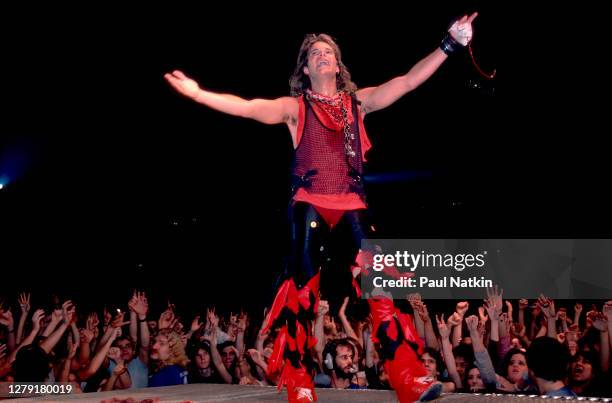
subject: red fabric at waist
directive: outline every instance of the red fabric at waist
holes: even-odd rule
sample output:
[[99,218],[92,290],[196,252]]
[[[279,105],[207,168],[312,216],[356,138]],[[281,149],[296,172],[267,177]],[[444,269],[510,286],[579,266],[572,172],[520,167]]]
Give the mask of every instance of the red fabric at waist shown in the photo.
[[300,187],[293,198],[294,202],[305,202],[311,204],[323,218],[331,229],[338,223],[345,211],[352,210],[365,209],[366,206],[362,199],[355,193],[333,194],[328,195],[316,194],[311,194]]

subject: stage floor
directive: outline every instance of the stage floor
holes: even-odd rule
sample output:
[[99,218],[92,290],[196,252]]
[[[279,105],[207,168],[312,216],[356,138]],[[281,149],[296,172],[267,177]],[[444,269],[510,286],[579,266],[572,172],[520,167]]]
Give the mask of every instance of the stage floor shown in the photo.
[[[132,391],[118,391],[69,395],[65,396],[49,396],[33,398],[21,398],[13,401],[20,402],[80,402],[84,403],[117,402],[125,401],[132,403],[144,401],[169,403],[188,402],[287,402],[286,391],[279,393],[275,387],[246,386],[234,385],[192,384],[166,387],[137,389]],[[319,402],[324,403],[328,402],[333,403],[349,402],[353,403],[380,402],[398,402],[393,391],[317,389]],[[526,396],[477,395],[465,394],[448,394],[438,398],[436,402],[443,403],[494,402],[498,403],[509,402],[526,402],[534,400]],[[540,401],[540,397],[535,398]]]
[[[279,393],[275,387],[208,384],[191,384],[166,387],[136,389],[128,391],[119,391],[79,394],[60,396],[49,396],[33,398],[22,398],[15,401],[22,402],[67,402],[98,403],[104,401],[112,402],[113,398],[118,399],[131,399],[135,402],[151,399],[155,402],[246,402],[287,402],[287,396],[284,390]],[[317,394],[320,402],[350,402],[354,403],[367,402],[397,402],[394,392],[388,391],[366,391],[354,390],[349,391],[326,389],[317,389]]]

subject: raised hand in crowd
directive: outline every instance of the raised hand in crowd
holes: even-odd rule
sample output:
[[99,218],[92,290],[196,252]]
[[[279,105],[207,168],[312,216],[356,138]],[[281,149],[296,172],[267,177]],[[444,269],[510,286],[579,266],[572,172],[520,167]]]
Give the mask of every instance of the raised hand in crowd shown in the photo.
[[21,314],[19,320],[16,334],[15,339],[16,344],[19,344],[22,340],[24,328],[26,320],[31,308],[30,301],[31,294],[23,292],[18,295],[18,301],[17,301],[19,305],[21,310]]

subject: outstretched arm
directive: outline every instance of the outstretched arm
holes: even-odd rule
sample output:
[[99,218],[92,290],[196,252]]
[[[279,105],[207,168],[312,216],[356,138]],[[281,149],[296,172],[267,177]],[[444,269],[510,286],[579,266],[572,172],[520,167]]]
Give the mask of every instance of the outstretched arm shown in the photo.
[[[130,331],[136,334],[138,333],[138,327],[140,330],[140,339],[133,339],[139,341],[138,357],[144,364],[148,364],[148,358],[150,340],[150,336],[147,321],[148,305],[148,301],[144,292],[135,292],[134,295],[129,303],[129,308],[131,312]],[[134,319],[138,319],[138,326],[132,323]],[[137,329],[132,329],[133,326]]]
[[[348,338],[352,338],[355,340],[359,340],[357,334],[353,328],[346,315],[346,309],[348,305],[349,301],[349,297],[345,297],[342,305],[339,311],[338,316],[341,321],[344,331]],[[360,344],[361,348],[363,346]]]
[[[388,107],[406,94],[419,86],[435,73],[448,56],[441,48],[437,48],[416,64],[404,75],[394,78],[387,82],[377,87],[370,87],[359,90],[356,94],[359,101],[361,101],[361,107],[363,115]],[[478,13],[473,13],[472,15],[463,17],[454,24],[449,31],[453,39],[465,46],[471,39],[471,25]]]
[[101,347],[96,353],[92,359],[87,367],[80,370],[79,375],[80,379],[86,380],[95,374],[105,361],[108,352],[114,340],[121,335],[121,329],[113,327],[109,332],[109,336]]
[[179,93],[195,101],[218,111],[232,115],[252,119],[267,124],[274,124],[287,123],[292,120],[296,120],[298,113],[298,104],[295,98],[287,97],[283,97],[272,100],[259,99],[247,100],[231,94],[221,94],[202,89],[195,80],[188,77],[178,69],[170,73],[165,74],[164,77],[171,86]]
[[207,313],[207,323],[206,328],[210,331],[205,334],[204,339],[210,343],[211,357],[214,365],[217,371],[223,380],[228,384],[232,384],[232,377],[225,367],[223,363],[222,358],[218,350],[217,345],[217,338],[218,318],[214,312],[209,310]]
[[436,314],[436,320],[440,336],[444,361],[446,365],[448,372],[449,376],[455,384],[457,389],[462,389],[462,383],[461,378],[457,370],[456,363],[452,350],[452,346],[449,339],[451,332],[444,320],[444,316],[443,313],[440,319]]
[[425,343],[427,347],[430,347],[438,351],[440,348],[438,341],[435,335],[431,321],[426,305],[422,301],[416,302],[415,317],[419,316],[424,326],[424,331]]
[[16,337],[16,344],[20,344],[22,340],[23,332],[27,316],[30,310],[30,293],[21,293],[18,298],[18,302],[21,308],[21,313],[18,325]]
[[12,363],[15,359],[17,354],[22,347],[29,345],[33,342],[40,329],[40,322],[45,315],[43,309],[39,309],[34,312],[32,319],[32,329],[29,335],[23,339],[21,343],[13,350],[9,356],[8,363]]
[[68,328],[71,324],[73,320],[76,320],[76,314],[75,307],[70,300],[63,302],[62,309],[62,324],[53,331],[40,345],[40,346],[48,355],[55,346],[60,340],[64,333]]

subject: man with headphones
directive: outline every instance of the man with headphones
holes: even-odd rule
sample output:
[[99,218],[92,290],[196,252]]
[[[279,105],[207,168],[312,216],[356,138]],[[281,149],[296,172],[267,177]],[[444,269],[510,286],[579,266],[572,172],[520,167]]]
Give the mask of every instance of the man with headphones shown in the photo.
[[330,341],[326,346],[323,354],[325,358],[324,363],[327,370],[331,378],[332,382],[331,387],[341,389],[360,389],[355,375],[359,369],[355,360],[356,352],[355,347],[348,338],[344,338]]

